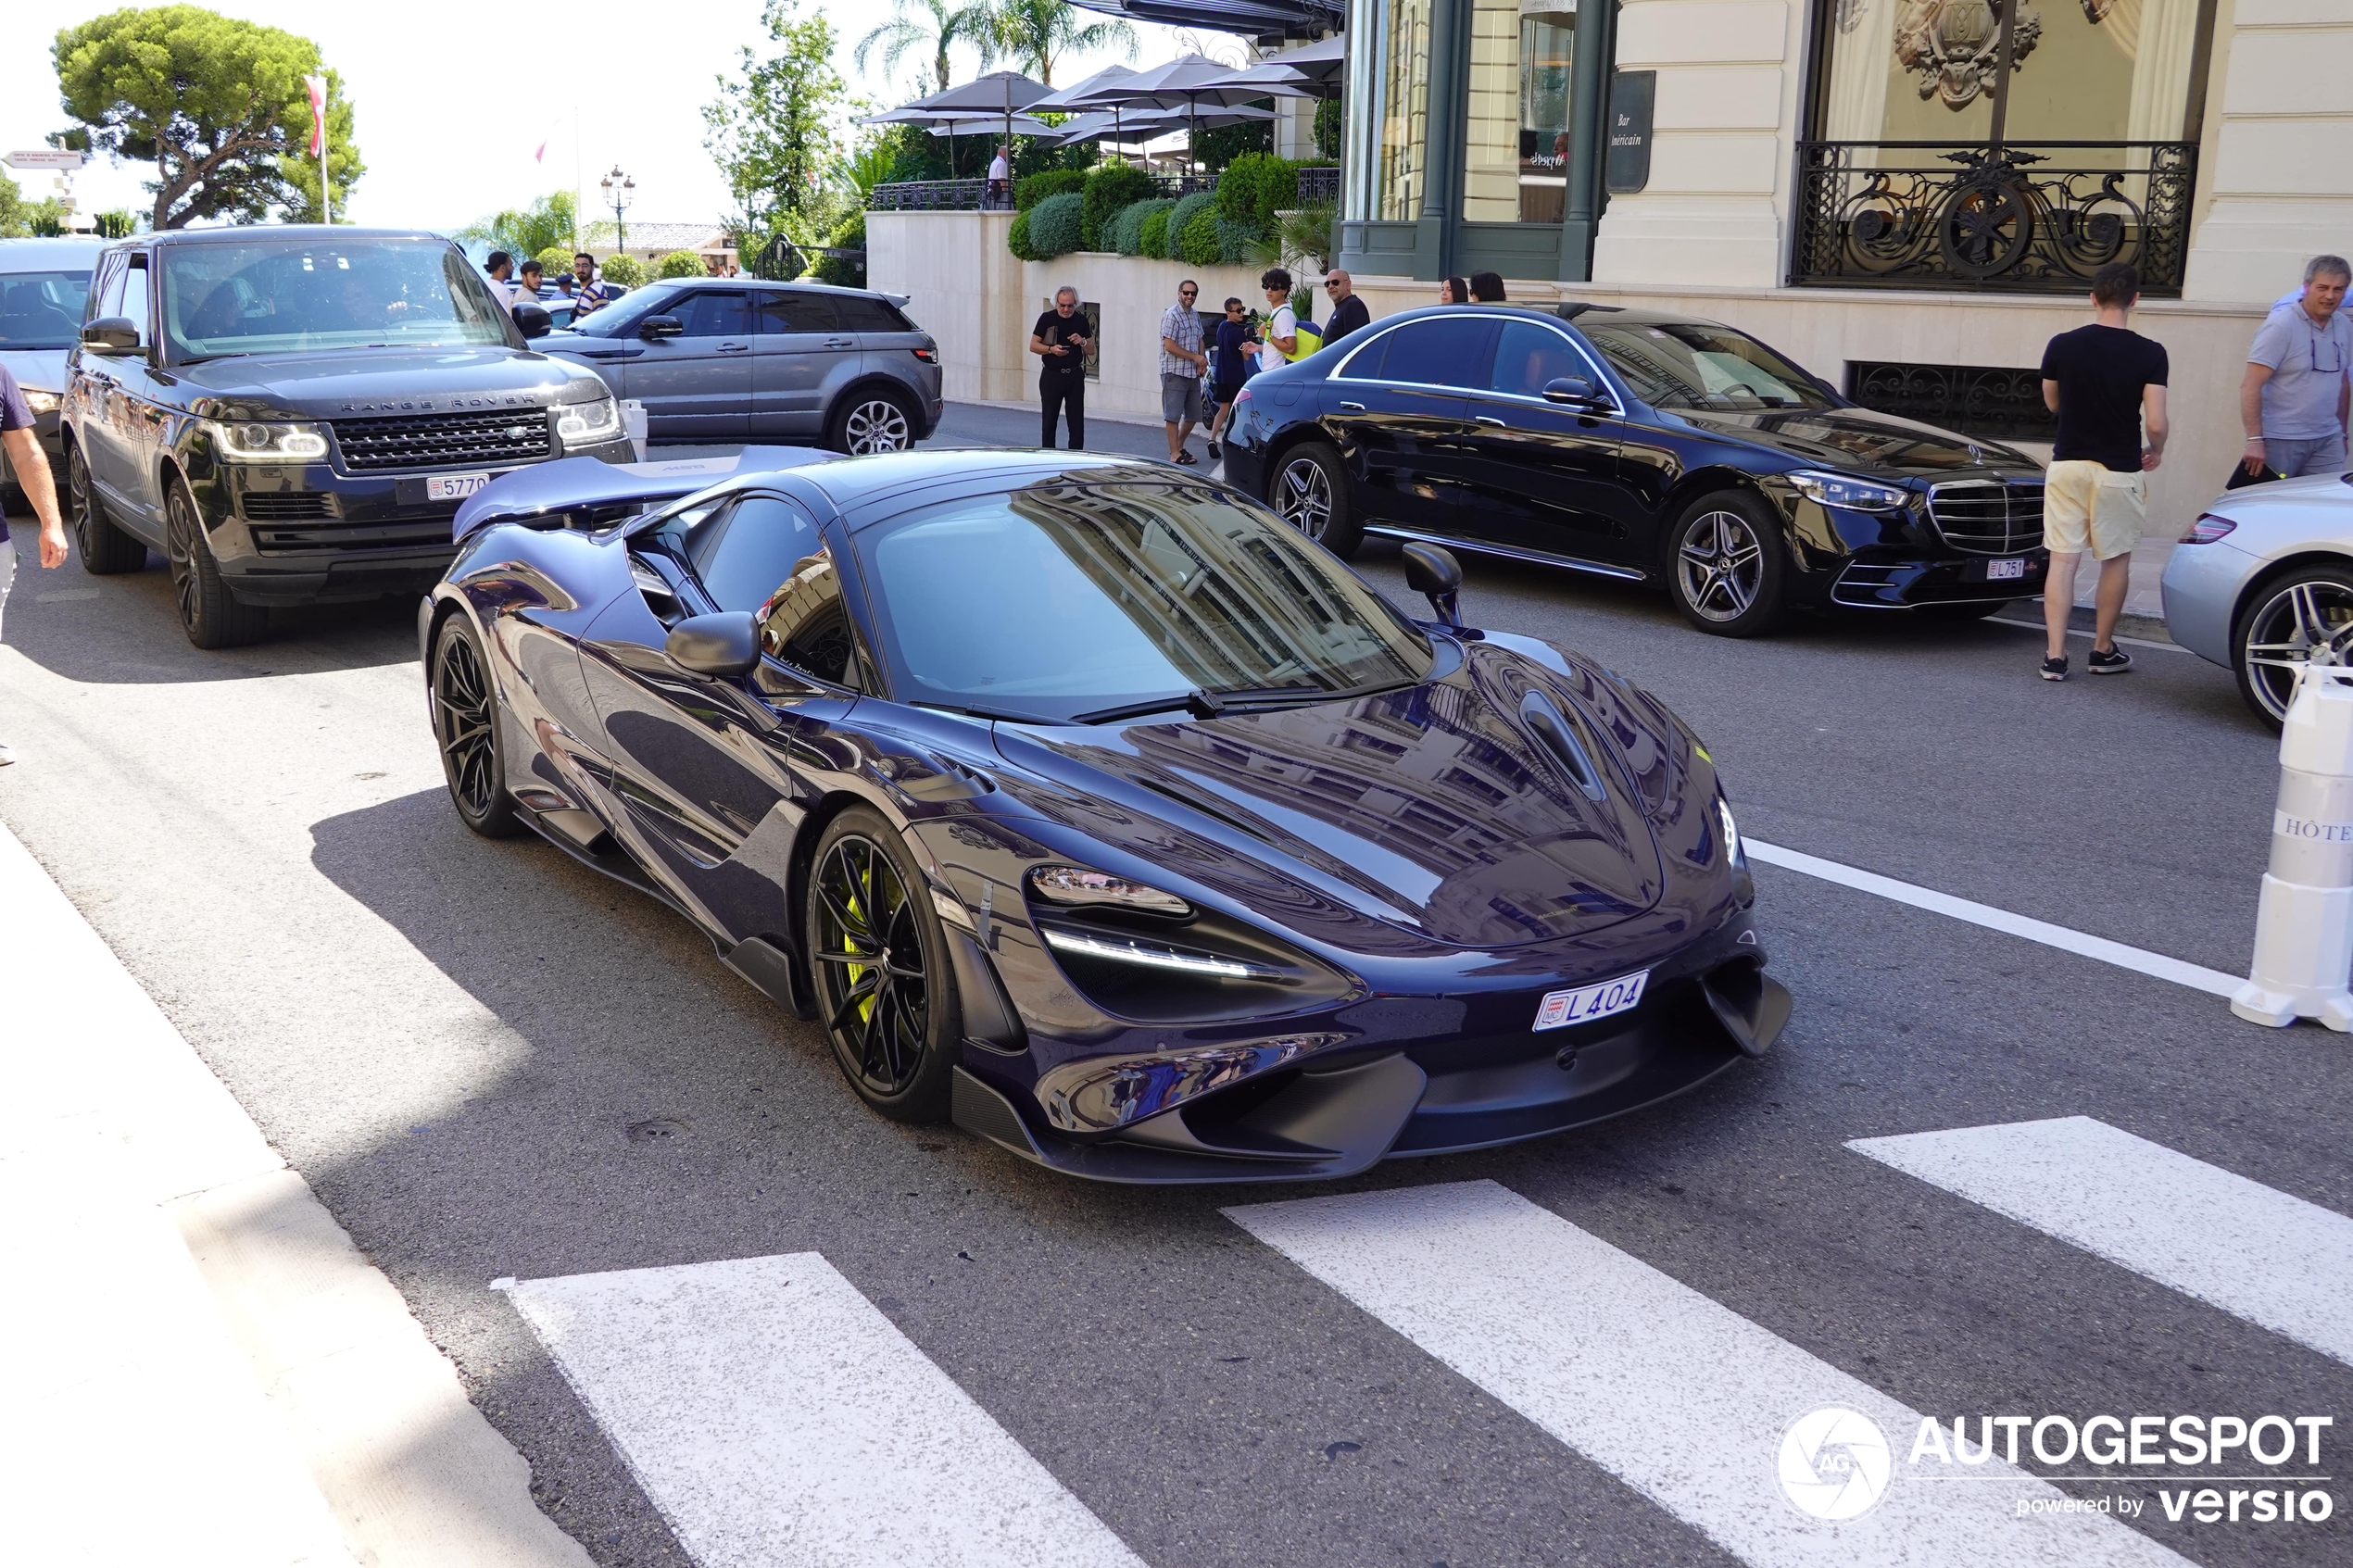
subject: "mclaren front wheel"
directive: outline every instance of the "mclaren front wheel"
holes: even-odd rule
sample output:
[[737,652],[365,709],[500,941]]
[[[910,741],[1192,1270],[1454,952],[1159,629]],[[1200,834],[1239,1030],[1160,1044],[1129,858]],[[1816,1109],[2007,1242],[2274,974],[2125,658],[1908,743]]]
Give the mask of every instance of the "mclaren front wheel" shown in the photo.
[[961,1040],[960,1009],[943,936],[926,885],[898,833],[878,813],[854,807],[827,823],[812,859],[807,895],[805,929],[820,1018],[842,1073],[866,1105],[894,1121],[940,1122],[949,1112],[951,1074]]
[[434,639],[429,688],[434,734],[452,804],[463,822],[474,833],[491,838],[513,837],[524,830],[514,801],[506,789],[504,760],[497,720],[496,696],[481,646],[470,623],[460,612],[446,619]]

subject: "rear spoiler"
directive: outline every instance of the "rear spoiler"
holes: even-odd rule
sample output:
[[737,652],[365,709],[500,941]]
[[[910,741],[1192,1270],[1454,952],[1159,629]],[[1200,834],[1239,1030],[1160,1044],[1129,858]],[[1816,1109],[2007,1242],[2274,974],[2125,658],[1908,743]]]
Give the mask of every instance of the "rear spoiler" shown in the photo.
[[835,453],[806,448],[752,445],[734,455],[611,464],[592,457],[571,458],[518,470],[499,477],[461,503],[452,521],[452,540],[461,542],[471,534],[493,524],[547,518],[552,527],[575,526],[574,514],[598,514],[615,519],[705,489],[734,477],[834,460]]

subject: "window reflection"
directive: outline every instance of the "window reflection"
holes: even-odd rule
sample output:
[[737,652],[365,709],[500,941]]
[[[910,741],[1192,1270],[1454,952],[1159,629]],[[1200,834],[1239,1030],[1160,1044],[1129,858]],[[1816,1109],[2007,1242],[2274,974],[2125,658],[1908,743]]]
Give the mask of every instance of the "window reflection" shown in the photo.
[[797,562],[791,572],[758,608],[761,653],[789,667],[836,685],[860,685],[853,678],[854,639],[841,596],[838,579],[828,546]]
[[1560,223],[1565,216],[1575,0],[1473,0],[1466,155],[1464,218],[1477,221]]

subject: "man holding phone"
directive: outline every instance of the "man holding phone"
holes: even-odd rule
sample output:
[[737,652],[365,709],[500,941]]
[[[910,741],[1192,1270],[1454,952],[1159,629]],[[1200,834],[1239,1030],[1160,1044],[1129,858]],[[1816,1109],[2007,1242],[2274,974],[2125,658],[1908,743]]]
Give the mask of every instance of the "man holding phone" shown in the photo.
[[1066,409],[1070,450],[1083,450],[1085,356],[1091,344],[1087,318],[1078,313],[1076,290],[1066,285],[1056,291],[1054,307],[1037,319],[1028,350],[1040,358],[1039,392],[1042,416],[1041,448],[1054,449],[1058,414]]

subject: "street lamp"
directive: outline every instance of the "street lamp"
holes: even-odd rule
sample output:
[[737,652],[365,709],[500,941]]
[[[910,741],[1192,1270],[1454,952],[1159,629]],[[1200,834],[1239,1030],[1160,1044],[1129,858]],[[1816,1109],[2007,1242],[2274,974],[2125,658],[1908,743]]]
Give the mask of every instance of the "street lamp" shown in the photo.
[[616,164],[609,174],[600,180],[600,187],[605,194],[606,204],[615,212],[618,241],[617,249],[625,254],[625,210],[634,199],[635,182]]

